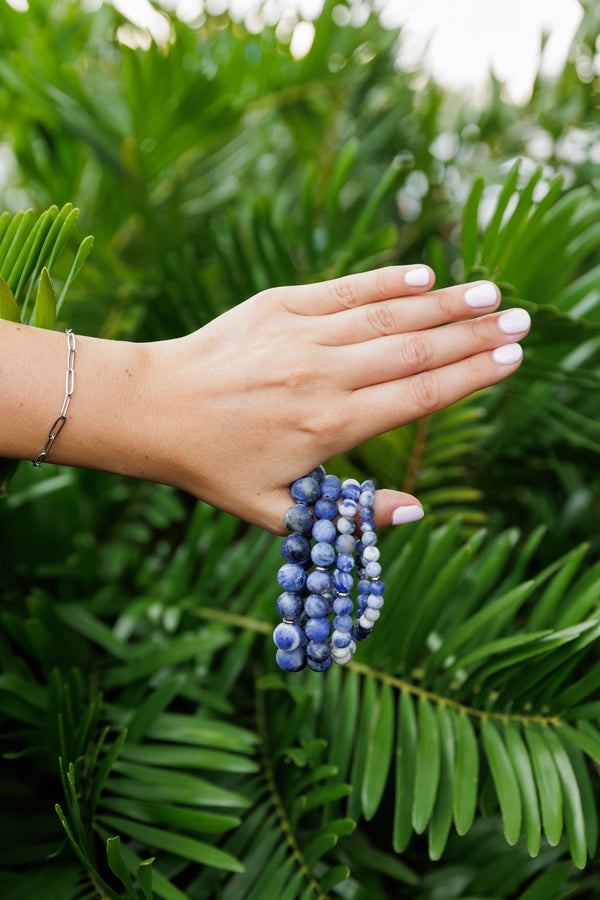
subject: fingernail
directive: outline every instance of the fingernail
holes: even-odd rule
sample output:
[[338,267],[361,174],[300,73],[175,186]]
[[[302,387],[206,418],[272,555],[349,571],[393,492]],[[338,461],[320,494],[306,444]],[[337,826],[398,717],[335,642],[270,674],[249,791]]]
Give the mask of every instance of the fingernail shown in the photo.
[[472,308],[481,308],[493,306],[498,302],[498,295],[496,287],[490,282],[480,284],[468,289],[464,295],[464,299],[467,305]]
[[526,310],[522,309],[515,309],[500,316],[498,320],[498,326],[501,331],[506,334],[515,334],[526,331],[530,328],[531,321],[530,317]]
[[426,268],[420,267],[412,269],[405,273],[404,279],[407,284],[411,286],[426,286],[431,280],[431,272]]
[[417,521],[424,517],[424,512],[422,508],[416,505],[412,505],[410,506],[401,506],[395,509],[392,514],[392,525],[398,525]]
[[519,343],[512,343],[496,348],[492,353],[492,357],[495,362],[502,364],[512,364],[517,362],[523,357],[523,352]]

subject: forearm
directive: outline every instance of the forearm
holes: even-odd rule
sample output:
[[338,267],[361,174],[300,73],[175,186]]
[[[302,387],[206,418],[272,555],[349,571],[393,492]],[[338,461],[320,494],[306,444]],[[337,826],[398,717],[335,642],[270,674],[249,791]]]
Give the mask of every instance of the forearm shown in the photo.
[[[77,344],[74,362],[74,388],[65,425],[53,444],[48,460],[56,463],[100,469],[143,477],[140,448],[142,424],[139,420],[141,393],[147,389],[144,345],[104,340],[76,335]],[[49,431],[59,414],[65,397],[68,350],[66,334],[0,320],[1,371],[2,385],[0,412],[3,424],[0,435],[0,456],[34,460],[45,445]]]

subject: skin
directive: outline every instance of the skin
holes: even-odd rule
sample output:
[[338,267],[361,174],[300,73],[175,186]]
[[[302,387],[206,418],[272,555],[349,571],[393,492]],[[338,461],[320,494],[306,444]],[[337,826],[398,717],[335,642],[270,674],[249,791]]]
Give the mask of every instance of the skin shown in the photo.
[[[493,349],[522,340],[528,330],[506,335],[499,326],[500,291],[494,287],[491,304],[474,310],[465,303],[466,284],[435,291],[432,270],[427,284],[415,288],[406,282],[407,273],[423,266],[394,266],[318,284],[271,289],[256,295],[190,335],[174,340],[143,344],[101,340],[76,334],[75,385],[66,423],[48,458],[55,463],[95,468],[172,485],[277,534],[284,534],[283,516],[290,503],[289,484],[322,462],[372,437],[447,406],[466,395],[504,379],[517,369],[521,361],[501,364],[492,357]],[[0,321],[2,396],[2,421],[11,423],[0,436],[0,455],[33,460],[40,451],[64,399],[67,346],[65,334]],[[394,490],[379,490],[376,501],[377,526],[389,525],[394,508],[420,505],[416,498]]]

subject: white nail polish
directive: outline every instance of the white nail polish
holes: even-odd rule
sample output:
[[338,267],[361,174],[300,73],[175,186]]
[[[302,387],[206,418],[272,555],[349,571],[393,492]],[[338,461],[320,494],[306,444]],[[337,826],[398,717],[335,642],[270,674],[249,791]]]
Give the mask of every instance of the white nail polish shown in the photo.
[[410,506],[401,506],[395,509],[392,514],[392,525],[398,525],[417,521],[424,517],[424,512],[422,508],[416,505]]
[[498,326],[501,331],[506,334],[517,334],[528,330],[531,323],[530,317],[526,310],[522,309],[516,309],[505,313],[498,318]]
[[431,274],[429,270],[423,267],[412,269],[405,273],[404,279],[407,284],[411,286],[424,286],[428,285],[431,279]]
[[494,285],[488,282],[480,284],[468,289],[464,295],[464,300],[467,305],[472,308],[483,308],[496,305],[498,298],[497,290]]
[[519,343],[512,343],[496,348],[492,353],[492,357],[495,362],[502,364],[513,364],[519,361],[523,357],[523,352]]

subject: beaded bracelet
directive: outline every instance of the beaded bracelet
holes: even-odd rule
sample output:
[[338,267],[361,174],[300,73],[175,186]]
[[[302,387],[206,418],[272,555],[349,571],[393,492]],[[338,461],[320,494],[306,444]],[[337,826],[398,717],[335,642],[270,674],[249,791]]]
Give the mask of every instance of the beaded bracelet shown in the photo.
[[[276,662],[284,671],[299,671],[307,665],[315,671],[325,671],[333,662],[344,665],[352,659],[358,642],[369,637],[383,605],[384,584],[380,579],[381,570],[374,517],[375,484],[371,479],[360,484],[355,478],[341,482],[336,476],[326,475],[324,468],[320,466],[293,483],[290,491],[295,504],[285,514],[285,524],[290,533],[283,541],[282,552],[285,562],[278,571],[278,582],[283,591],[277,599],[277,610],[283,621],[274,629],[273,638],[277,647]],[[353,619],[354,604],[351,594],[354,583],[353,569],[358,576],[356,615]],[[361,536],[358,542],[354,536],[358,514]],[[333,613],[333,630],[329,617]],[[311,546],[309,533],[315,543]]]

